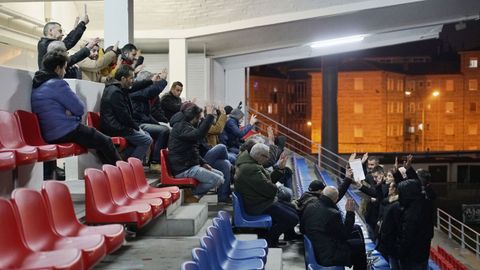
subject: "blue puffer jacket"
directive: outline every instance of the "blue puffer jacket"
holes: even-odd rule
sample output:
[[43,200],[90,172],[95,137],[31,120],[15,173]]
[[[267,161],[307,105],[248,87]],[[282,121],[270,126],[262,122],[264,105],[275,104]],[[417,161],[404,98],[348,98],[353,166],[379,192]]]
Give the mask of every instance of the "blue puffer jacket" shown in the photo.
[[66,135],[75,129],[79,124],[84,113],[85,105],[71,89],[67,82],[59,78],[58,75],[41,70],[36,72],[33,81],[33,86],[31,98],[31,102],[32,112],[36,113],[38,117],[42,133],[43,138],[48,142],[58,139]]
[[219,137],[221,143],[225,145],[229,148],[239,148],[242,143],[242,137],[246,135],[252,128],[252,125],[248,124],[241,130],[240,129],[240,125],[239,120],[233,117],[229,116],[222,133]]

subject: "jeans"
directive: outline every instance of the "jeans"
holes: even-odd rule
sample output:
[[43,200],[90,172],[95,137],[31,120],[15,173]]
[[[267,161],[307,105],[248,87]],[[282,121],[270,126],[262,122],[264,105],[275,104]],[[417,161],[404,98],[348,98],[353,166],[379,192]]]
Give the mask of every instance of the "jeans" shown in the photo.
[[140,128],[145,131],[149,133],[151,137],[155,140],[155,143],[154,148],[151,155],[150,161],[154,163],[159,163],[160,159],[160,151],[161,149],[165,149],[167,147],[170,130],[169,128],[163,125],[146,123],[142,123],[144,124],[140,124]]
[[137,158],[141,160],[144,160],[146,153],[152,142],[152,138],[146,133],[141,128],[139,131],[133,130],[133,134],[125,136],[123,137],[128,141],[128,145],[124,152],[126,157],[133,157]]
[[283,204],[277,201],[273,203],[270,207],[266,209],[263,213],[271,216],[272,220],[272,226],[267,233],[267,239],[266,239],[269,244],[277,244],[279,236],[283,233],[291,232],[296,225],[299,221],[299,219],[296,210],[293,208]]
[[215,169],[209,170],[204,168],[199,165],[195,165],[187,170],[175,176],[177,178],[184,178],[184,177],[197,179],[199,183],[194,189],[193,192],[194,195],[201,196],[205,195],[210,189],[215,188],[222,184],[224,181],[224,177],[222,172]]
[[231,192],[230,188],[231,168],[232,166],[228,159],[227,148],[222,144],[218,144],[210,149],[204,156],[205,161],[215,169],[220,171],[223,173],[224,181],[218,189],[217,193],[218,197],[218,201],[225,201],[229,196]]
[[64,136],[48,143],[64,143],[71,142],[76,143],[84,147],[88,148],[92,148],[96,150],[99,157],[102,163],[114,165],[117,161],[122,159],[112,142],[110,137],[98,131],[94,128],[89,127],[82,124],[79,124],[76,129],[72,131]]

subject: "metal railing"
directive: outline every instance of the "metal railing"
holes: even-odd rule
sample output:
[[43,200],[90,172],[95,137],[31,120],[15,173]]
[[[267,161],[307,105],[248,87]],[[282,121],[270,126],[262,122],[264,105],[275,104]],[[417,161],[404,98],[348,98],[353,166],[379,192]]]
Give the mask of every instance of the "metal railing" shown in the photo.
[[[276,134],[285,136],[287,138],[286,147],[295,153],[302,156],[311,162],[316,163],[320,168],[330,172],[337,178],[344,178],[344,172],[341,168],[345,166],[348,162],[345,158],[315,142],[294,130],[293,130],[271,118],[271,117],[252,108],[247,107],[248,113],[257,115],[260,124],[259,127],[262,132],[266,134],[267,128],[269,126],[276,128]],[[312,150],[315,145],[318,151],[317,155],[312,154]]]
[[470,250],[475,253],[477,258],[480,259],[480,234],[474,230],[453,217],[441,209],[437,208],[437,228],[447,234],[449,238],[455,241],[460,243],[462,248],[466,248]]

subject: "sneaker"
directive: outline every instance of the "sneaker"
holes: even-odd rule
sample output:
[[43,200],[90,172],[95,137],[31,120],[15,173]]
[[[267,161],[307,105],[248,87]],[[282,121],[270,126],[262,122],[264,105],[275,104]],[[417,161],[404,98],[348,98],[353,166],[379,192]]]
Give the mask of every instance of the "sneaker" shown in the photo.
[[151,163],[149,167],[149,171],[153,173],[160,173],[161,171],[161,165],[157,163]]

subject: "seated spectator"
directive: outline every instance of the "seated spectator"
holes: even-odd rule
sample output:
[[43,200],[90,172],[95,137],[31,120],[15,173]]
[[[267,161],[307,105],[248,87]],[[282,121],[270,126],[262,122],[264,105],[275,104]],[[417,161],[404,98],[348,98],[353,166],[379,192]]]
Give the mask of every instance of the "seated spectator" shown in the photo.
[[248,124],[240,131],[240,124],[244,117],[244,113],[239,109],[234,109],[229,115],[223,132],[220,136],[220,142],[225,145],[226,145],[228,150],[234,154],[238,154],[242,142],[241,141],[242,137],[249,132],[253,125],[258,121],[255,115],[252,115]]
[[39,119],[41,129],[43,138],[49,143],[57,143],[74,142],[84,147],[96,149],[102,162],[113,165],[121,158],[119,154],[112,143],[111,138],[93,128],[81,124],[81,119],[85,111],[85,107],[83,103],[75,93],[70,88],[67,82],[63,80],[68,59],[67,52],[53,50],[55,51],[46,53],[42,64],[43,69],[36,72],[33,81],[33,87],[31,101],[32,112],[36,113]]
[[100,54],[101,49],[99,45],[95,44],[90,50],[90,55],[86,58],[78,63],[78,65],[81,71],[82,79],[97,82],[101,82],[102,78],[101,71],[109,66],[116,61],[117,57],[118,45],[118,40],[117,42],[110,51]]
[[[72,55],[70,55],[67,64],[66,73],[64,77],[67,78],[81,79],[81,74],[77,63],[87,58],[90,54],[90,50],[98,43],[99,39],[97,38],[91,40],[87,43],[85,47],[81,48],[80,50],[76,52]],[[47,52],[53,50],[62,50],[66,52],[67,50],[64,43],[61,41],[52,41],[47,48]]]
[[[61,41],[64,35],[62,27],[60,23],[56,22],[49,22],[44,25],[43,31],[43,37],[39,41],[37,45],[38,61],[38,66],[40,71],[44,68],[42,64],[44,55],[47,53],[47,49],[49,45],[52,41]],[[86,29],[86,26],[89,22],[89,18],[86,12],[79,22],[75,25],[73,30],[63,39],[63,42],[65,46],[67,51],[74,47],[81,38],[83,34]]]
[[214,114],[215,118],[214,123],[209,130],[207,136],[207,141],[210,146],[213,147],[220,143],[219,136],[222,133],[226,123],[227,117],[225,110],[223,108],[219,107],[214,112]]
[[214,118],[210,111],[206,111],[207,114],[204,120],[199,124],[202,114],[202,109],[193,103],[188,102],[183,105],[182,110],[174,115],[171,119],[172,131],[171,129],[168,145],[169,152],[168,157],[168,165],[172,174],[177,178],[189,177],[199,180],[199,185],[193,190],[193,194],[186,194],[185,202],[196,202],[211,189],[220,186],[224,181],[224,176],[222,172],[212,168],[200,155],[199,150],[199,141],[206,136],[209,129],[212,124]]
[[129,95],[130,88],[132,87],[133,75],[133,68],[127,65],[123,65],[115,72],[115,80],[110,81],[106,86],[101,97],[100,112],[100,127],[101,131],[110,136],[120,136],[125,138],[128,143],[127,147],[124,151],[124,158],[133,157],[144,160],[147,151],[152,141],[150,135],[143,131],[133,119],[133,111]]
[[164,113],[166,118],[170,121],[171,117],[175,114],[180,111],[180,108],[182,104],[182,100],[181,100],[180,96],[183,90],[183,83],[177,81],[173,83],[169,92],[161,97],[159,101],[160,106]]
[[266,214],[271,216],[273,224],[267,234],[267,241],[270,247],[277,247],[279,243],[279,236],[283,233],[292,232],[298,221],[298,217],[294,208],[278,202],[276,197],[278,190],[276,184],[280,172],[274,171],[271,174],[264,169],[263,165],[268,161],[269,155],[269,150],[268,146],[262,143],[257,143],[251,148],[250,152],[246,151],[241,152],[236,163],[235,184],[235,189],[243,198],[245,210],[249,215],[257,215]]
[[302,218],[304,233],[311,239],[314,249],[315,256],[318,263],[323,266],[353,266],[353,270],[366,269],[367,265],[366,259],[365,246],[362,235],[358,235],[352,234],[354,227],[355,205],[353,199],[348,199],[345,208],[346,212],[345,219],[342,218],[341,212],[336,205],[339,197],[338,190],[334,187],[328,186],[323,190],[323,194],[319,196],[318,200],[308,205],[305,209]]
[[163,90],[167,84],[166,78],[167,76],[167,72],[165,68],[160,74],[154,74],[148,71],[140,71],[135,80],[139,82],[141,81],[152,80],[153,84],[142,89],[130,93],[130,97],[132,102],[133,112],[133,118],[137,125],[143,130],[149,133],[151,137],[155,140],[155,144],[149,160],[151,171],[160,172],[160,150],[167,147],[170,130],[167,126],[161,125],[159,123],[151,114],[149,100],[159,95]]
[[396,243],[398,257],[401,269],[427,269],[430,248],[433,235],[433,209],[431,200],[426,199],[422,191],[421,185],[417,180],[409,179],[399,183],[398,186],[399,203],[402,208],[400,219],[400,224],[399,232]]

